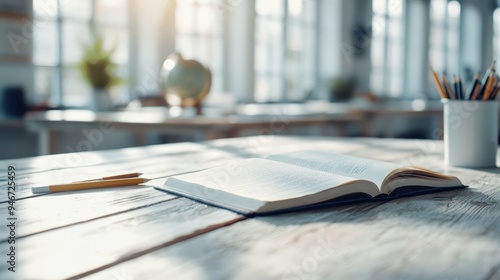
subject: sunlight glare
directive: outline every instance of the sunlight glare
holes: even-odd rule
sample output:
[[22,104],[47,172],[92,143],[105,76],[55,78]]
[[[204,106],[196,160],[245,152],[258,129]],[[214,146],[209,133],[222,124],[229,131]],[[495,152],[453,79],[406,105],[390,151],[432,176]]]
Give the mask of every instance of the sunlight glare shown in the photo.
[[448,4],[448,8],[449,16],[453,18],[458,18],[460,15],[461,7],[459,2],[457,1],[450,1]]
[[278,0],[256,0],[256,11],[258,15],[263,16],[282,16],[283,2]]
[[446,7],[447,3],[446,0],[432,0],[431,5],[431,17],[435,19],[442,19],[445,17],[446,13]]
[[386,0],[373,0],[372,4],[373,12],[377,14],[384,14],[386,11]]
[[207,32],[209,30],[214,27],[215,21],[216,20],[215,15],[213,7],[209,6],[201,6],[199,12],[198,16],[198,20],[199,30],[203,32]]
[[403,4],[402,0],[389,0],[388,7],[388,11],[391,16],[401,16],[402,14],[403,8]]
[[424,100],[420,99],[417,99],[412,102],[411,106],[414,111],[422,111],[424,110],[426,106],[426,102]]
[[498,60],[496,61],[500,60],[500,8],[496,8],[494,12],[494,48],[495,58]]
[[164,70],[169,71],[173,69],[175,65],[175,63],[173,59],[170,58],[166,60],[163,65]]
[[288,5],[288,7],[290,15],[295,16],[300,16],[302,13],[302,8],[303,10],[302,3],[303,5],[302,0],[289,0]]

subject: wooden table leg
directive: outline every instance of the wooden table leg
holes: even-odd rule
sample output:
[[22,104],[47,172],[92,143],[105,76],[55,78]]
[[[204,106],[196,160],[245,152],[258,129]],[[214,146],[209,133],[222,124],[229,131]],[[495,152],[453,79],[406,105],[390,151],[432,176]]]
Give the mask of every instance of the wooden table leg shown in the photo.
[[346,123],[338,123],[337,126],[337,132],[339,137],[346,137],[347,135],[347,128],[348,124]]
[[143,146],[147,145],[147,133],[145,132],[136,132],[138,133],[134,133],[133,137],[134,139],[134,145],[137,146]]
[[49,130],[43,130],[38,132],[38,154],[41,155],[45,155],[56,154],[57,152],[57,133],[53,131]]

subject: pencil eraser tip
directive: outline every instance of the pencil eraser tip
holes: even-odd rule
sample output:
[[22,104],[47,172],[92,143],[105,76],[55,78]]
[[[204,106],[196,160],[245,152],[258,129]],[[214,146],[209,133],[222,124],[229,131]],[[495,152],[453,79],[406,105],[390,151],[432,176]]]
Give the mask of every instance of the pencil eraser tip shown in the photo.
[[46,193],[50,192],[49,186],[41,186],[39,187],[32,187],[32,192],[33,194]]

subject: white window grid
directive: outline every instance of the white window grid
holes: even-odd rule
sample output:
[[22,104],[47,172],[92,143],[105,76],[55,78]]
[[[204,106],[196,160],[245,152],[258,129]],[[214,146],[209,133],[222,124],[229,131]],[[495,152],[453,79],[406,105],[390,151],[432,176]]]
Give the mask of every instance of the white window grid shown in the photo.
[[493,24],[494,28],[493,33],[493,47],[494,57],[498,63],[499,60],[500,62],[500,7],[494,10],[493,17]]
[[255,0],[256,13],[255,26],[255,68],[254,72],[255,84],[254,100],[258,102],[275,102],[302,101],[308,98],[313,92],[317,79],[317,23],[318,5],[316,0]]
[[405,3],[401,0],[373,0],[372,33],[371,58],[371,68],[370,81],[371,87],[375,94],[381,96],[396,97],[401,96],[403,92],[404,46],[405,41],[404,32],[405,24],[404,20],[405,8]]
[[460,74],[460,57],[459,53],[460,39],[460,15],[461,9],[459,1],[436,0],[432,0],[430,8],[430,24],[429,57],[429,64],[437,73],[446,73],[448,77]]
[[[119,76],[128,77],[129,40],[128,35],[128,0],[96,0],[78,1],[56,0],[34,0],[33,7],[34,50],[33,59],[35,78],[35,103],[49,102],[53,106],[75,107],[86,106],[90,103],[90,86],[84,82],[78,70],[78,65],[84,45],[89,43],[92,31],[104,35],[106,48],[116,47],[116,51],[113,57],[113,62],[117,64]],[[128,99],[128,88],[124,85],[113,89],[112,93],[115,100]],[[114,13],[104,12],[107,4],[113,5]]]
[[221,4],[216,1],[198,0],[177,0],[176,5],[176,51],[182,55],[184,59],[195,59],[210,69],[212,76],[212,80],[211,91],[223,91],[224,73],[224,47],[223,43],[224,33],[224,17],[217,5]]

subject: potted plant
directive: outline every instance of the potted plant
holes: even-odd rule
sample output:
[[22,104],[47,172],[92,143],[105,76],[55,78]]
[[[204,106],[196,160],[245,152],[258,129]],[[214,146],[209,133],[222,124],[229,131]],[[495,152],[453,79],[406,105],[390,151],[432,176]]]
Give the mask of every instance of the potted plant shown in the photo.
[[102,36],[95,35],[93,40],[90,44],[85,45],[82,58],[79,64],[79,69],[85,81],[89,83],[92,88],[92,106],[95,111],[107,111],[112,109],[112,103],[109,89],[117,84],[121,83],[121,79],[116,74],[116,65],[113,64],[111,58],[115,50],[115,47],[108,50],[104,49],[104,42]]
[[344,78],[339,77],[331,79],[329,87],[329,96],[330,102],[342,102],[350,100],[354,96],[355,84],[354,80],[351,78]]

